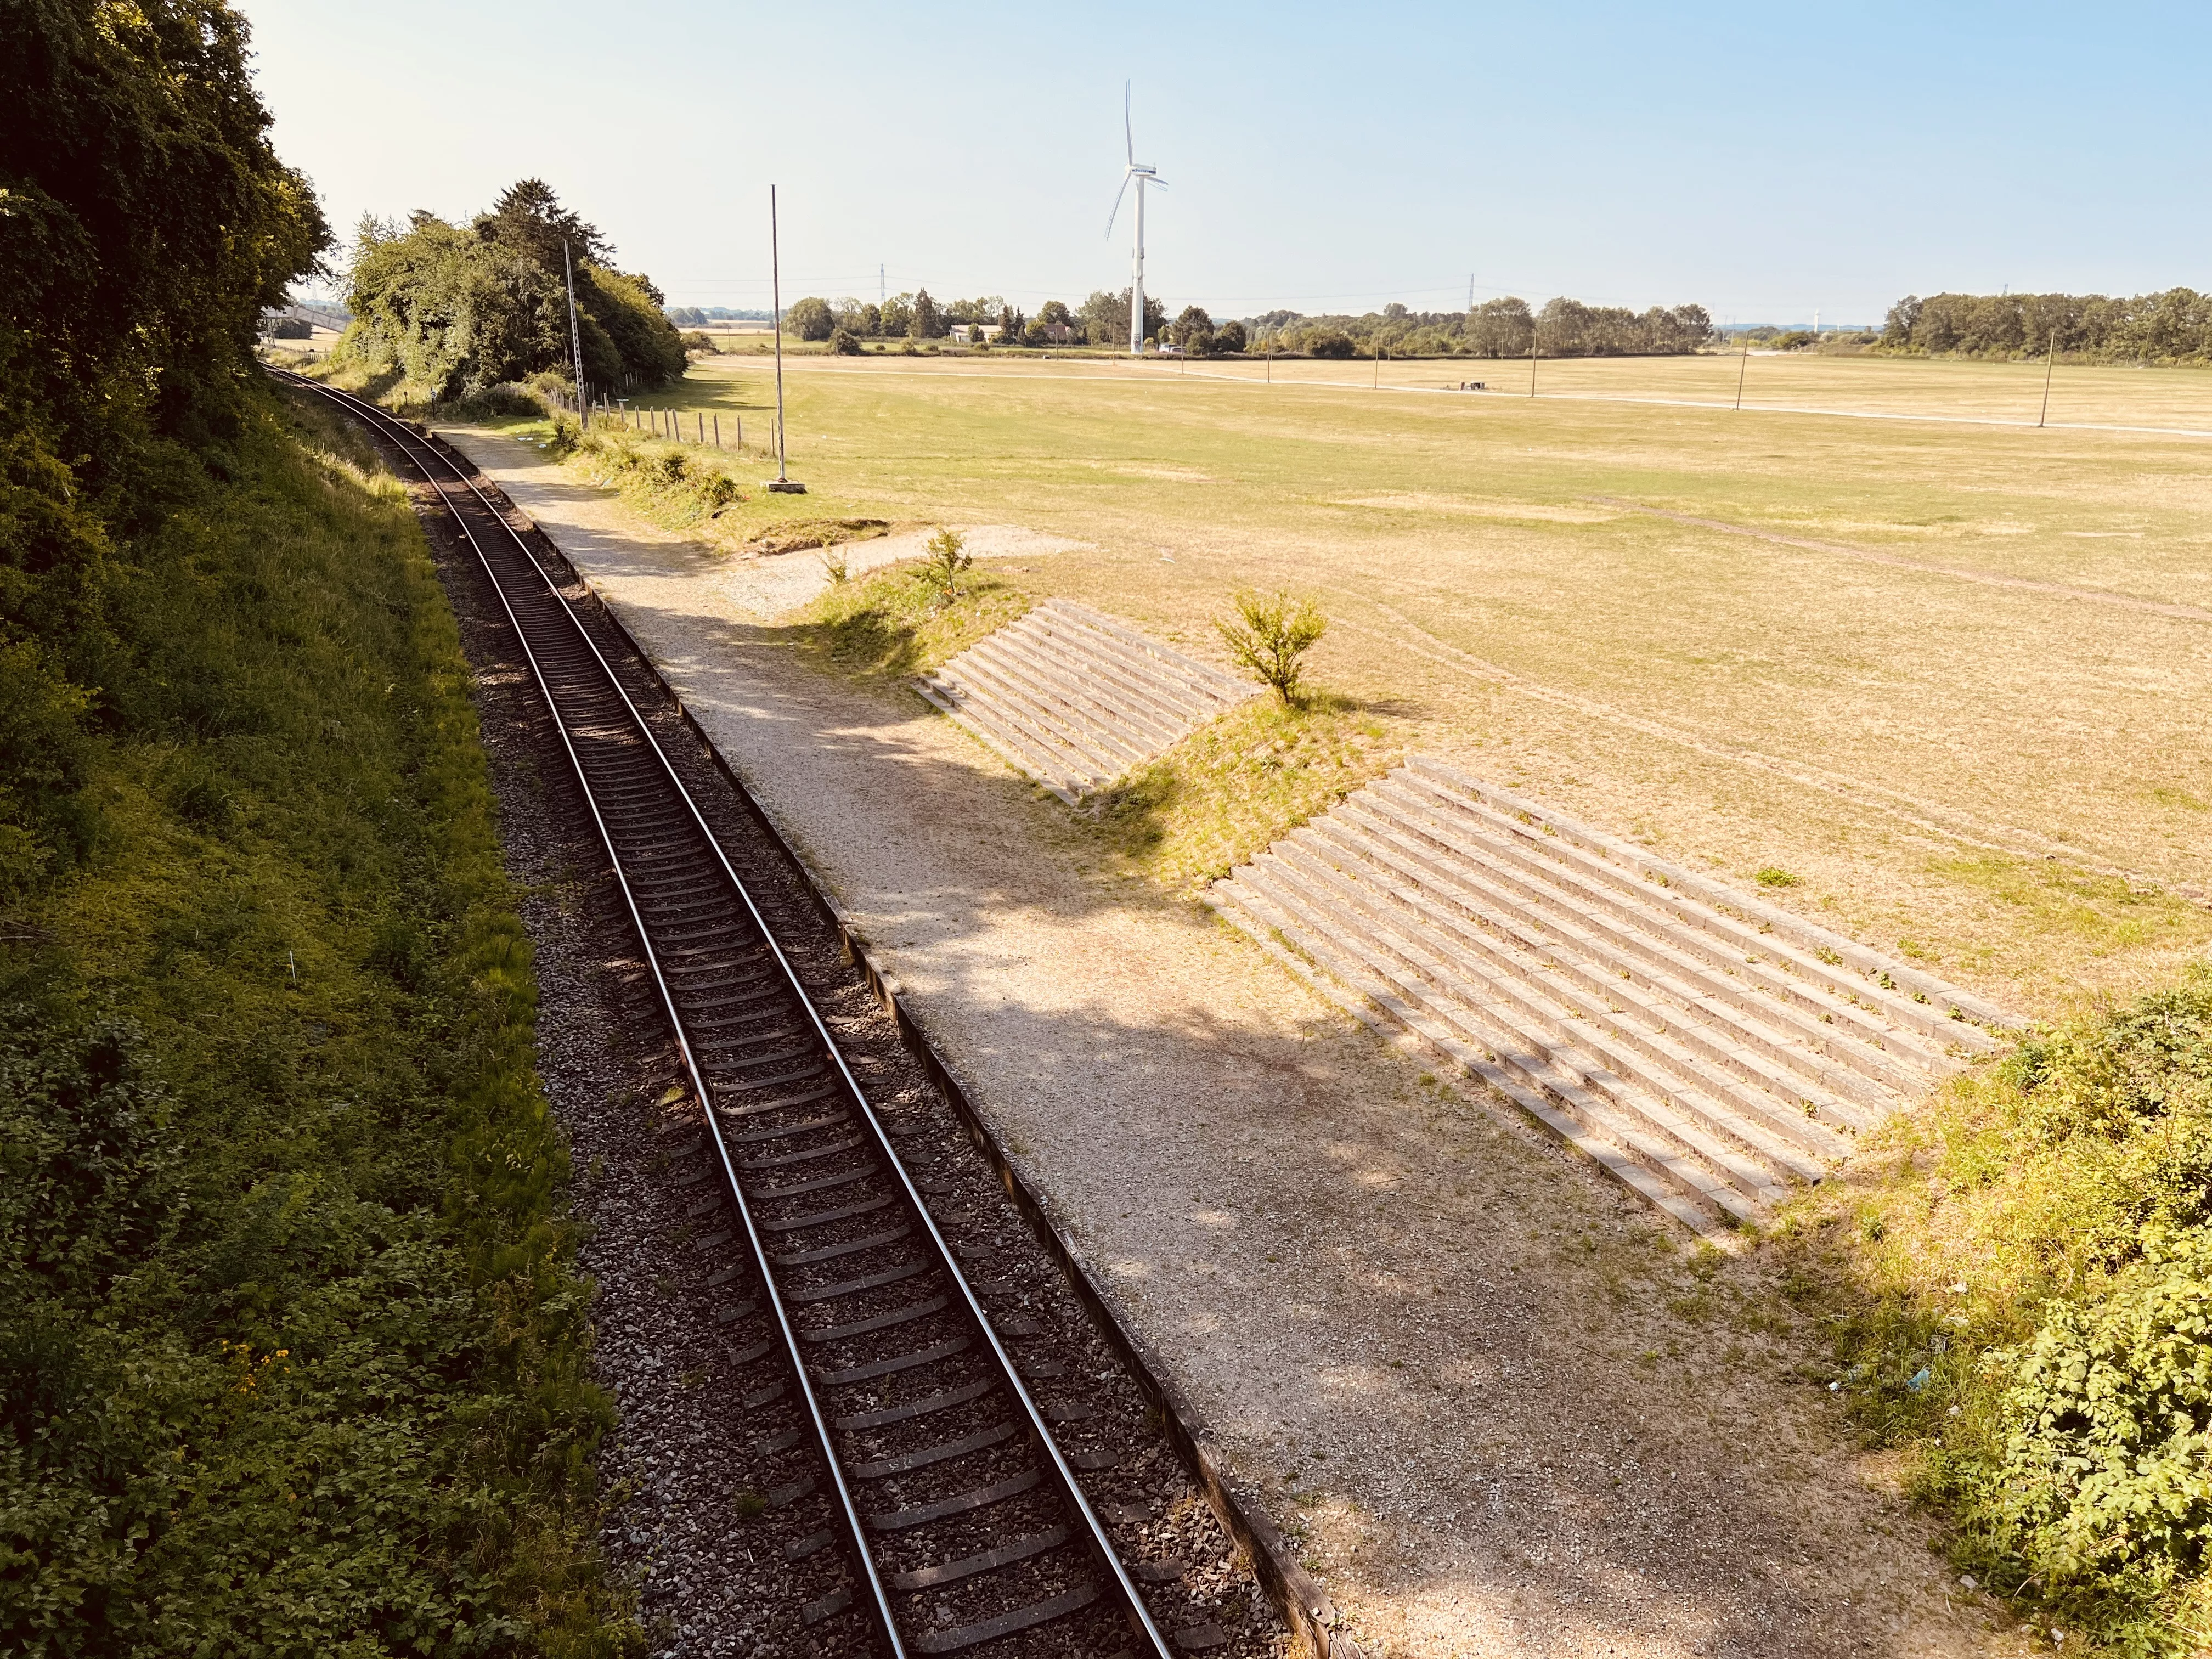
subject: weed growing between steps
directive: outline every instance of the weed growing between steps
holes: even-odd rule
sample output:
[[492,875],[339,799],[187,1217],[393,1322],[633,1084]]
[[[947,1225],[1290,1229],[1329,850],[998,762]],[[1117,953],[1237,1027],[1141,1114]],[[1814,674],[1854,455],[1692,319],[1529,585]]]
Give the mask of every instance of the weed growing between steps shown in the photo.
[[1399,748],[1378,720],[1348,700],[1316,691],[1296,707],[1260,699],[1235,708],[1092,799],[1082,812],[1127,867],[1177,893],[1193,893],[1385,771],[1401,757]]
[[809,647],[845,672],[897,678],[932,671],[988,634],[1018,619],[1030,608],[1027,595],[984,570],[971,570],[961,579],[958,598],[947,603],[919,568],[896,565],[828,588],[798,614],[800,636]]
[[1953,1520],[1952,1553],[1960,1571],[2015,1602],[2036,1626],[2140,1655],[2200,1653],[2212,1642],[2212,1593],[2204,1577],[2212,1541],[2212,963],[2197,963],[2172,989],[2076,1022],[1958,1080],[1881,1133],[1832,1189],[1823,1188],[1790,1222],[1778,1243],[1799,1304],[1835,1322],[1838,1389],[1873,1440],[1915,1450],[1915,1490]]
[[257,398],[207,481],[112,553],[105,598],[115,639],[84,763],[91,848],[81,864],[18,891],[0,938],[0,1405],[11,1432],[0,1468],[0,1645],[15,1653],[618,1654],[637,1648],[625,1598],[599,1576],[592,1459],[610,1404],[586,1379],[587,1302],[559,1198],[565,1158],[531,1067],[535,996],[529,952],[502,871],[458,635],[402,492],[351,465],[322,416]]

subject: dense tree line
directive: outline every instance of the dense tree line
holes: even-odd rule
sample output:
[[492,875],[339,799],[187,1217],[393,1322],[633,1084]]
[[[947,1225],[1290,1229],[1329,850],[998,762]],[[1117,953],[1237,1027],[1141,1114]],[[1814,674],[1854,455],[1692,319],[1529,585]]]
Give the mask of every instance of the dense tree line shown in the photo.
[[766,322],[773,320],[772,311],[713,307],[681,307],[671,308],[667,313],[670,321],[678,329],[703,329],[714,322]]
[[369,216],[357,228],[347,302],[356,320],[343,341],[346,354],[393,364],[435,399],[452,398],[544,372],[573,380],[566,253],[572,262],[585,379],[593,389],[611,392],[663,386],[681,377],[686,366],[684,349],[658,289],[643,275],[621,272],[601,232],[562,205],[542,180],[525,179],[503,193],[491,210],[461,227],[418,211],[405,228]]
[[[1465,312],[1415,313],[1399,302],[1363,315],[1309,316],[1285,309],[1218,323],[1200,307],[1186,307],[1171,323],[1164,301],[1146,295],[1145,337],[1196,355],[1234,354],[1261,348],[1327,358],[1371,356],[1510,357],[1528,356],[1533,345],[1549,356],[1682,355],[1704,349],[1717,337],[1708,311],[1695,304],[1644,310],[1591,307],[1569,298],[1554,298],[1536,312],[1520,298],[1493,299]],[[802,339],[943,339],[957,323],[996,325],[996,340],[1034,347],[1056,343],[1055,329],[1067,329],[1069,343],[1125,347],[1128,338],[1130,289],[1094,292],[1077,308],[1049,301],[1030,318],[996,296],[940,304],[923,290],[878,303],[803,298],[787,312],[787,327]]]
[[1356,356],[1515,357],[1528,356],[1532,348],[1551,356],[1680,355],[1703,349],[1715,337],[1709,313],[1701,306],[1654,307],[1640,313],[1621,307],[1595,307],[1565,297],[1553,299],[1537,312],[1516,296],[1486,301],[1465,312],[1417,313],[1397,302],[1366,314],[1311,316],[1280,310],[1247,320],[1253,342],[1279,350],[1324,357]]
[[2180,287],[2126,298],[2057,294],[1908,295],[1889,310],[1879,343],[1883,349],[1936,355],[2002,357],[2045,353],[2054,339],[2063,354],[2110,360],[2174,362],[2212,362],[2212,296]]

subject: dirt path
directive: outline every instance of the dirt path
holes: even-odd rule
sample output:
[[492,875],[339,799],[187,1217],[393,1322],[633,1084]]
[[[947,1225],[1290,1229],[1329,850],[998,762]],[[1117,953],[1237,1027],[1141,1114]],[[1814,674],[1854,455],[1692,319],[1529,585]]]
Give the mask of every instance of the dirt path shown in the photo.
[[454,432],[606,595],[852,917],[1138,1328],[1168,1358],[1239,1468],[1267,1493],[1369,1654],[1966,1655],[2027,1650],[1957,1596],[1885,1472],[1850,1450],[1826,1392],[1792,1371],[1814,1352],[1753,1262],[1697,1261],[1644,1214],[1518,1124],[1426,1080],[1421,1061],[1383,1045],[1200,913],[1097,878],[1060,811],[918,702],[828,677],[731,602],[708,560],[659,534],[632,535],[629,514],[519,443]]

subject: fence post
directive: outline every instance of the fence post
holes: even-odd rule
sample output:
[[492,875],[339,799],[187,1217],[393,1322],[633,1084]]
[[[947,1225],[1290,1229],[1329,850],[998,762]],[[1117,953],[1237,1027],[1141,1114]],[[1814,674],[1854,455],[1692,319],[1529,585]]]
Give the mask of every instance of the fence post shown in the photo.
[[719,428],[719,415],[717,411],[714,417],[713,426],[714,447],[719,449],[722,447]]

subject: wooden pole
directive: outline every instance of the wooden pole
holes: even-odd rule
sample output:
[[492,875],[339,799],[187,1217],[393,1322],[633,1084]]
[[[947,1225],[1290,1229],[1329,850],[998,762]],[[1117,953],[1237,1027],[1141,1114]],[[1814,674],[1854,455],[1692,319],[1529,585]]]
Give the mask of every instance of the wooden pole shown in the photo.
[[2038,422],[2039,428],[2043,428],[2046,422],[2051,386],[2051,378],[2055,364],[2057,331],[2055,325],[2051,331],[2046,349],[2046,377],[2043,394],[2042,405]]
[[713,420],[714,445],[719,449],[723,447],[719,428],[719,412],[715,412]]
[[1742,403],[1745,378],[1747,373],[1748,335],[1747,330],[1742,337],[1743,342],[1740,366],[1739,384],[1734,407],[1740,411]]

